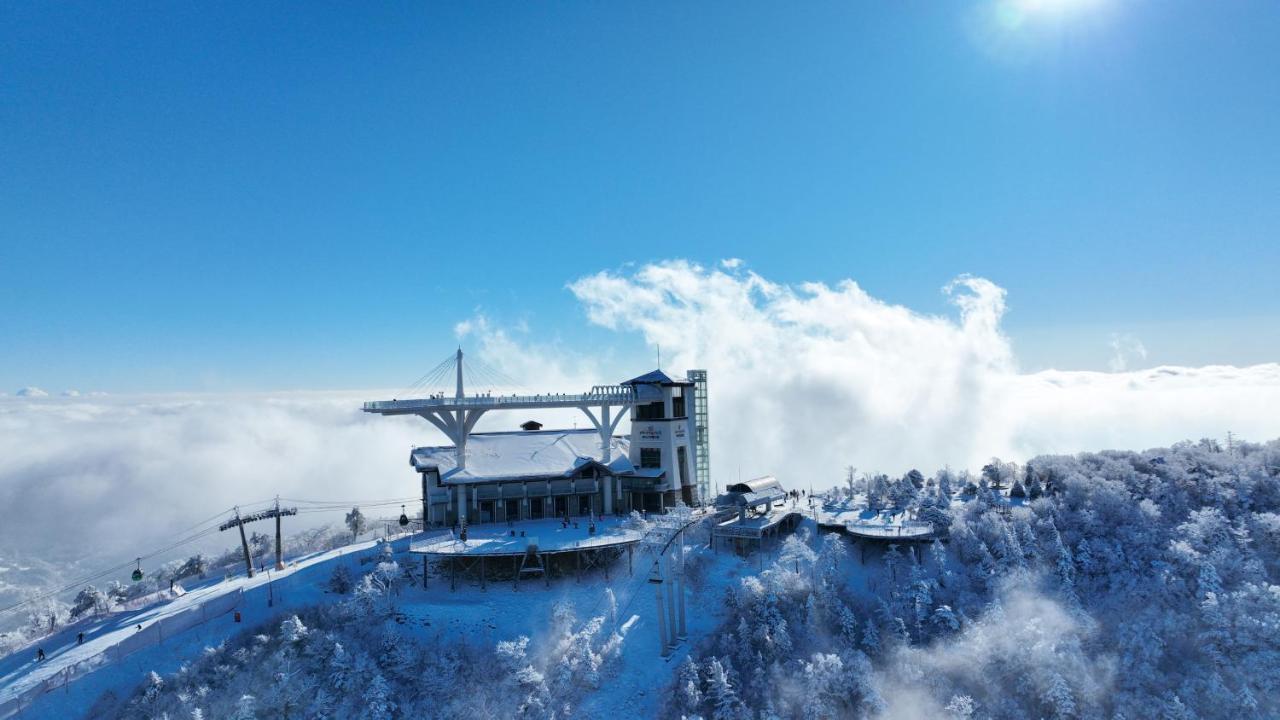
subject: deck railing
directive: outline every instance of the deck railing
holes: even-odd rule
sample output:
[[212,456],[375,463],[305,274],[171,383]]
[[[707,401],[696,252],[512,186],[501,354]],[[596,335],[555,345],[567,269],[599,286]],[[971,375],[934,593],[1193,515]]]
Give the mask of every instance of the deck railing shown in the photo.
[[930,534],[935,531],[933,524],[925,521],[911,520],[894,523],[861,520],[846,522],[846,527],[849,531],[863,535],[881,537],[916,537]]
[[383,401],[369,401],[363,403],[363,410],[370,411],[403,410],[427,407],[499,407],[505,405],[551,404],[596,404],[600,403],[625,404],[633,402],[636,395],[631,388],[624,386],[595,386],[589,392],[577,394],[500,395],[494,396],[483,395],[458,398],[449,396]]

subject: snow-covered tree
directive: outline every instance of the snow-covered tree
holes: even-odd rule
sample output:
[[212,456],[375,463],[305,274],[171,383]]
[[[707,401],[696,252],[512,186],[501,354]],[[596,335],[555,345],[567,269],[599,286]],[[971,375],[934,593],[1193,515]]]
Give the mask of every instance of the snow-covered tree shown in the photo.
[[87,586],[77,594],[70,610],[70,617],[74,619],[93,614],[94,615],[105,612],[111,607],[111,601],[107,594],[92,586]]
[[706,697],[712,708],[711,717],[715,720],[746,720],[749,716],[749,712],[743,707],[723,665],[718,658],[712,657],[708,662],[706,671],[707,675],[707,686]]

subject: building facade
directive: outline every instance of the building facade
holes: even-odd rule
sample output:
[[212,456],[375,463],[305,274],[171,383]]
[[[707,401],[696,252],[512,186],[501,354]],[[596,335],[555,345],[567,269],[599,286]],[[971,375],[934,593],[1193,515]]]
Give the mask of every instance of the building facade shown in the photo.
[[655,371],[623,383],[634,399],[629,408],[630,430],[627,436],[609,435],[607,447],[599,429],[547,430],[532,420],[521,425],[522,430],[509,432],[468,433],[461,457],[456,445],[413,448],[409,461],[421,476],[424,520],[430,526],[624,514],[634,511],[663,512],[677,503],[700,504],[696,417],[705,423],[705,413],[698,415],[693,382]]

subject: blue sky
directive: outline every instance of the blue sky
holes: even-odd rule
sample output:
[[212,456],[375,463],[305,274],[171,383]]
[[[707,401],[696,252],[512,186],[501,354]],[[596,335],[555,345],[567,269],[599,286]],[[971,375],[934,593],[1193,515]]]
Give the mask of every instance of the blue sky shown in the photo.
[[1005,327],[1024,368],[1106,368],[1111,333],[1129,333],[1146,345],[1149,364],[1259,363],[1280,357],[1280,81],[1280,8],[1277,3],[1081,1],[1006,3],[428,3],[360,4],[4,3],[0,17],[0,391],[31,385],[113,391],[385,387],[406,384],[450,350],[453,324],[478,312],[579,348],[598,341],[624,349],[636,342],[592,326],[565,284],[589,273],[677,256],[708,264],[733,256],[775,282],[856,280],[874,296],[927,313],[950,312],[939,288],[960,272],[988,277],[1010,293]]

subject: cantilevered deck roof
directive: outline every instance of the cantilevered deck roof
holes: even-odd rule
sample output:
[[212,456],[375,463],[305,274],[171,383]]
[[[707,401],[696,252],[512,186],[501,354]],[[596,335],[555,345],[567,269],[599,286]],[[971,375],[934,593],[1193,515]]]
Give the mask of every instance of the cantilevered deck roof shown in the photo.
[[603,456],[599,433],[592,429],[578,430],[553,430],[477,433],[470,435],[466,444],[466,468],[458,470],[455,446],[424,447],[416,448],[411,452],[411,464],[419,471],[432,467],[438,468],[443,482],[454,484],[561,478],[571,476],[585,464],[598,463],[614,474],[628,474],[636,470],[628,458],[630,440],[620,437],[611,438],[611,460],[607,463],[600,463]]

